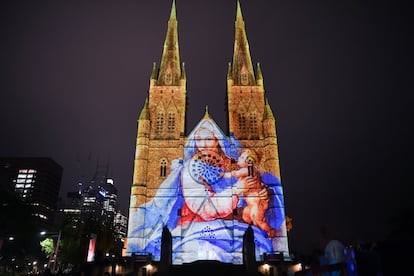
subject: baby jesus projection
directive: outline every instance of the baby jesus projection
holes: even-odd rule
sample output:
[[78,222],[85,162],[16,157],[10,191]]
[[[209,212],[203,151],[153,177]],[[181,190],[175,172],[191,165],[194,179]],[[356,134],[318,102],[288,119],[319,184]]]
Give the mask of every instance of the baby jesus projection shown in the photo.
[[270,238],[276,236],[276,230],[270,227],[265,218],[265,214],[268,209],[269,196],[266,185],[262,181],[259,172],[254,165],[256,155],[253,150],[247,149],[243,149],[237,163],[239,167],[237,170],[225,173],[221,172],[221,175],[227,178],[235,177],[238,179],[235,185],[236,189],[236,195],[242,195],[246,203],[242,211],[242,221],[257,226],[266,232]]
[[169,174],[157,189],[154,196],[145,203],[135,207],[134,195],[131,196],[130,222],[128,231],[127,254],[152,254],[157,261],[160,257],[161,239],[162,230],[166,225],[172,234],[173,264],[187,263],[199,260],[215,260],[228,263],[242,264],[243,235],[250,224],[254,232],[257,260],[265,253],[288,253],[282,186],[277,176],[262,169],[255,148],[245,148],[234,136],[227,137],[211,118],[203,118],[188,137],[184,149],[184,157],[172,161]]

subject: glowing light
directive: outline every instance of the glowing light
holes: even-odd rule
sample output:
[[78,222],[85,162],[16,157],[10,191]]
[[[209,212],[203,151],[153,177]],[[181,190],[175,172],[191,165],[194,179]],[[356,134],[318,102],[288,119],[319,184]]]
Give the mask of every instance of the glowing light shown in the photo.
[[302,270],[302,265],[301,263],[297,263],[297,264],[292,265],[290,270],[293,272],[297,272]]
[[150,264],[148,264],[145,266],[147,270],[149,273],[153,270],[153,266]]

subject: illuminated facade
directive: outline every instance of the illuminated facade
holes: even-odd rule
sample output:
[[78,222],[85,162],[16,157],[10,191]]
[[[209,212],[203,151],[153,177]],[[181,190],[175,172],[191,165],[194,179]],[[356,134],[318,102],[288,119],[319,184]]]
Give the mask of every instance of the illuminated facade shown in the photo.
[[237,3],[233,60],[229,65],[227,79],[228,118],[229,134],[225,134],[209,114],[207,108],[204,116],[193,130],[186,136],[185,131],[186,105],[186,78],[184,63],[180,64],[176,10],[173,1],[160,67],[155,64],[151,75],[149,93],[139,117],[133,179],[131,191],[128,232],[125,255],[140,254],[152,254],[155,260],[160,260],[162,231],[166,226],[172,235],[172,263],[177,264],[188,263],[200,260],[215,260],[227,263],[243,264],[243,235],[251,225],[254,234],[256,259],[260,260],[263,254],[283,253],[288,256],[288,248],[285,219],[283,193],[280,176],[275,119],[265,96],[262,73],[258,63],[255,71],[252,64],[241,8]]

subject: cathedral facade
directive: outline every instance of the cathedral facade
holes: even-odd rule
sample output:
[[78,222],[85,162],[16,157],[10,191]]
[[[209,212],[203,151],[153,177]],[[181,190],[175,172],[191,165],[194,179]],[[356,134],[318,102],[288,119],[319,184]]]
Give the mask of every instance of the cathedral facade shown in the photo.
[[243,237],[247,229],[253,229],[255,248],[255,255],[258,261],[263,254],[282,253],[288,256],[288,247],[284,208],[283,191],[280,179],[279,158],[274,115],[266,98],[260,64],[253,68],[240,4],[237,1],[233,61],[229,63],[227,77],[228,120],[229,132],[225,134],[206,110],[204,116],[190,133],[185,134],[187,96],[186,91],[186,77],[184,63],[180,62],[176,9],[173,1],[160,66],[154,63],[150,81],[149,93],[139,117],[129,215],[128,236],[124,255],[141,254],[152,254],[155,260],[160,260],[162,231],[166,229],[170,230],[172,242],[172,263],[177,264],[188,263],[200,260],[213,260],[237,264],[243,263]]

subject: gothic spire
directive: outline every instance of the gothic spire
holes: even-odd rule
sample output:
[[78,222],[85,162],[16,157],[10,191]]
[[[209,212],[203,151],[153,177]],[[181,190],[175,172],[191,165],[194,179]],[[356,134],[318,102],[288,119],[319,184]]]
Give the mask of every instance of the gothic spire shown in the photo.
[[152,79],[156,80],[157,78],[157,71],[156,62],[153,62],[153,67],[151,75],[151,79]]
[[182,80],[186,80],[185,64],[184,62],[182,63],[181,78]]
[[245,29],[245,26],[239,1],[237,1],[237,9],[235,25],[235,35],[234,48],[232,70],[232,74],[234,85],[255,85],[255,81],[254,72],[251,59],[249,48],[248,41]]
[[170,16],[168,23],[168,27],[166,36],[164,46],[161,62],[160,71],[158,78],[158,85],[179,85],[179,81],[181,77],[181,73],[179,53],[178,36],[178,23],[176,17],[175,0],[173,0],[172,5]]
[[211,117],[208,111],[208,105],[206,105],[205,108],[205,113],[203,119],[211,119]]
[[274,120],[275,120],[275,117],[274,116],[271,108],[267,98],[266,97],[265,103],[265,107],[264,111],[263,120],[269,119]]
[[141,111],[139,118],[139,120],[149,120],[148,105],[148,96],[145,101],[143,109]]
[[261,63],[257,62],[257,80],[263,80],[263,77],[261,69],[260,64]]

